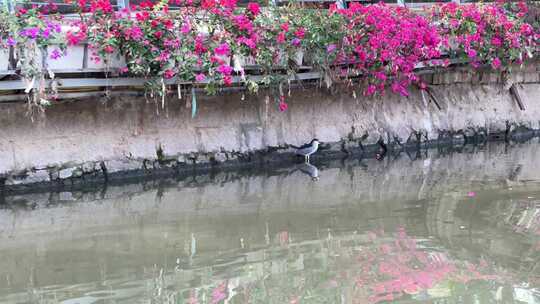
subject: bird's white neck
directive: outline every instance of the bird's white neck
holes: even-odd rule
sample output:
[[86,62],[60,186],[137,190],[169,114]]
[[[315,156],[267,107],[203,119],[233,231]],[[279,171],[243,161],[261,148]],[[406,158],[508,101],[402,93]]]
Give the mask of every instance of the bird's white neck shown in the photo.
[[317,148],[318,150],[319,142],[316,141],[314,143],[313,141],[313,146],[316,150]]

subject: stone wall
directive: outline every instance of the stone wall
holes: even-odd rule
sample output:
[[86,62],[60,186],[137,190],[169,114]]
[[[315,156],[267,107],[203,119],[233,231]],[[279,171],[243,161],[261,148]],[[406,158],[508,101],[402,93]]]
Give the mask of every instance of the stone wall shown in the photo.
[[335,93],[312,86],[292,91],[288,98],[289,110],[280,113],[273,101],[268,102],[265,91],[253,96],[236,93],[217,96],[198,95],[198,109],[196,117],[192,118],[186,101],[171,97],[162,109],[160,102],[149,101],[142,97],[125,96],[108,99],[89,99],[58,103],[30,119],[25,103],[0,104],[0,177],[5,189],[14,189],[30,183],[67,184],[127,176],[126,171],[141,176],[163,172],[169,173],[192,170],[193,166],[203,168],[270,162],[289,162],[295,159],[289,144],[298,145],[317,138],[325,143],[319,157],[356,153],[372,147],[380,140],[387,144],[403,144],[432,143],[442,139],[462,142],[472,138],[484,138],[496,133],[506,136],[518,131],[540,129],[540,86],[538,64],[531,64],[523,68],[514,68],[510,75],[497,72],[457,69],[424,75],[430,86],[429,92],[413,90],[408,98],[389,94],[383,97],[365,98],[357,90],[355,99],[349,90]]

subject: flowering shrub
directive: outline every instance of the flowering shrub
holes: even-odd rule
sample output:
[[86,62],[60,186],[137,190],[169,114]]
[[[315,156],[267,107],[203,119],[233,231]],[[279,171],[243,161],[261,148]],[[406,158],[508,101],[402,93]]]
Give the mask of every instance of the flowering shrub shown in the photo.
[[[13,46],[18,45],[17,52],[17,56],[22,59],[23,63],[41,59],[34,58],[35,52],[39,51],[48,54],[48,46],[54,47],[50,55],[52,59],[57,59],[62,56],[65,49],[65,45],[61,29],[61,23],[62,16],[54,13],[55,5],[42,6],[44,7],[33,6],[29,9],[20,8],[16,11],[14,21],[11,25],[11,35],[16,34],[16,39],[9,37],[7,43]],[[48,13],[47,17],[44,13]]]
[[[415,65],[423,61],[441,57],[439,48],[440,40],[436,27],[424,17],[413,13],[406,8],[398,7],[389,7],[383,4],[367,6],[353,4],[347,9],[330,8],[329,15],[340,15],[342,20],[341,32],[346,33],[342,41],[336,41],[337,49],[333,52],[337,52],[335,64],[350,65],[356,73],[361,75],[369,82],[364,94],[373,96],[376,92],[383,93],[385,89],[389,84],[393,92],[408,96],[407,89],[411,83],[419,83],[419,78],[414,72]],[[332,45],[327,45],[328,51]]]
[[[255,92],[260,84],[276,88],[276,102],[282,111],[287,108],[282,87],[298,70],[300,61],[294,59],[305,49],[309,64],[323,73],[327,85],[354,77],[363,80],[366,95],[383,94],[387,89],[406,96],[411,85],[425,86],[414,72],[419,63],[441,59],[446,56],[467,58],[473,66],[489,64],[496,69],[514,63],[520,63],[527,57],[532,57],[538,50],[538,30],[524,21],[527,8],[523,3],[506,3],[457,5],[453,3],[433,6],[427,14],[414,13],[407,8],[382,4],[370,5],[351,4],[346,10],[333,6],[328,10],[302,9],[294,5],[261,9],[257,3],[249,3],[246,8],[238,7],[235,0],[204,0],[197,2],[186,0],[179,11],[169,12],[167,0],[155,2],[146,1],[127,10],[114,11],[109,0],[80,0],[73,2],[80,14],[80,20],[70,22],[68,31],[60,31],[61,18],[50,6],[27,9],[19,8],[15,17],[5,14],[0,17],[1,46],[17,45],[18,57],[24,62],[29,60],[28,51],[56,46],[48,56],[58,59],[64,52],[64,44],[74,45],[88,43],[92,51],[91,60],[108,62],[113,54],[119,54],[126,59],[126,66],[119,71],[129,75],[145,77],[161,94],[166,91],[165,79],[179,83],[204,83],[211,94],[220,86],[227,86],[238,80]],[[249,64],[258,66],[258,79],[247,75],[243,69]],[[35,72],[23,72],[31,76]]]
[[468,58],[475,67],[484,62],[490,63],[495,70],[503,65],[516,62],[521,63],[525,57],[532,57],[538,46],[537,42],[538,36],[531,25],[524,22],[524,17],[527,12],[527,7],[523,2],[503,5],[497,4],[488,4],[466,5],[459,6],[454,3],[450,3],[434,7],[432,14],[434,19],[438,24],[440,34],[443,38],[442,49],[454,57]]
[[[44,6],[33,5],[29,8],[17,8],[15,12],[14,16],[6,17],[2,23],[7,24],[9,32],[7,35],[3,34],[2,41],[5,37],[5,43],[1,43],[3,47],[13,47],[15,57],[19,63],[17,67],[22,77],[28,84],[27,93],[32,93],[28,96],[30,104],[35,104],[39,105],[49,103],[43,96],[49,89],[45,88],[44,84],[46,74],[54,78],[54,74],[48,72],[46,57],[56,60],[63,56],[66,48],[61,26],[62,18],[60,14],[55,13],[57,7],[53,4],[48,4]],[[33,89],[37,86],[37,90]]]
[[10,27],[11,15],[6,12],[7,11],[1,11],[0,9],[0,49],[4,49],[9,48],[10,44],[14,44],[14,41],[10,34]]

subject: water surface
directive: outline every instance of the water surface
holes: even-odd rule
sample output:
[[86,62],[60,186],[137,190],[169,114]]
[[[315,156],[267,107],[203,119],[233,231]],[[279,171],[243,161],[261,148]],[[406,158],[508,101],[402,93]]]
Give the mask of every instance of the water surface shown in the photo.
[[94,191],[21,195],[6,198],[7,204],[0,208],[0,303],[329,303],[540,303],[540,144],[530,143],[518,145],[497,144],[468,148],[450,154],[436,150],[410,155],[390,156],[381,161],[351,159],[339,162],[305,165],[254,174],[222,173],[181,180],[167,180],[121,186],[100,187]]

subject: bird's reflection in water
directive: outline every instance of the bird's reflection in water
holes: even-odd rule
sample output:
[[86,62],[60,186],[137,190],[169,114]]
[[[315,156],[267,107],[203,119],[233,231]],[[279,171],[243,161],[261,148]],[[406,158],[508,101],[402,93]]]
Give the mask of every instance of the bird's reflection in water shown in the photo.
[[295,172],[297,170],[298,170],[305,174],[310,176],[313,181],[315,181],[319,180],[319,171],[317,167],[309,163],[304,163],[296,166]]

